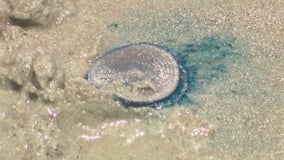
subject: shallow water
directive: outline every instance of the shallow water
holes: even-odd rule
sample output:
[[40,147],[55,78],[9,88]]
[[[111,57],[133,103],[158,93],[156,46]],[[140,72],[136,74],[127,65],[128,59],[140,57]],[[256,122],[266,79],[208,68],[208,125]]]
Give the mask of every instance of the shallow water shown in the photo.
[[[62,0],[58,1],[49,0],[48,3],[36,3],[31,7],[33,0],[7,1],[2,0],[0,4],[0,110],[2,114],[0,120],[0,159],[140,159],[237,159],[264,159],[279,160],[284,158],[284,71],[284,57],[283,2],[278,0],[262,1],[234,1],[226,2],[222,0],[212,1],[190,0],[141,2],[137,0],[125,1],[90,0],[82,2]],[[165,109],[157,110],[150,108],[134,108],[126,109],[112,99],[109,90],[96,90],[84,78],[90,64],[95,59],[114,47],[137,42],[147,42],[161,45],[175,53],[190,72],[189,79],[190,89],[182,100]]]

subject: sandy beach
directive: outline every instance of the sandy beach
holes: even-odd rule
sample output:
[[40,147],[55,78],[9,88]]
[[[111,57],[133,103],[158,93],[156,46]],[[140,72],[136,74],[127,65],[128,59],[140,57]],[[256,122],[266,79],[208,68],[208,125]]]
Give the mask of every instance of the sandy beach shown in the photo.
[[[49,160],[53,159],[84,160],[98,159],[149,160],[215,160],[223,159],[232,160],[280,160],[284,158],[284,0],[233,0],[229,1],[221,0],[210,1],[206,0],[155,0],[151,1],[137,0],[87,0],[83,1],[67,0],[0,0],[0,114],[0,160]],[[126,108],[113,99],[110,90],[96,89],[84,78],[92,62],[112,48],[139,42],[153,43],[165,47],[182,56],[196,72],[190,85],[190,91],[185,94],[190,99],[161,110],[146,107]]]

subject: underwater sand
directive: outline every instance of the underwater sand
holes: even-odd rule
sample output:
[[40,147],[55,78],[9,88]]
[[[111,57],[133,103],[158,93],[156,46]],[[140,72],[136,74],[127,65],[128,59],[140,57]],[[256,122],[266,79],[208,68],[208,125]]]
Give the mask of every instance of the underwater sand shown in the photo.
[[[37,1],[33,0],[6,1],[0,0],[0,114],[0,160],[42,160],[57,159],[80,160],[97,159],[178,160],[217,160],[221,159],[236,160],[279,160],[284,159],[284,20],[284,2],[280,0],[261,1],[257,0],[234,0],[230,1],[218,0],[213,2],[208,0],[161,0],[157,1],[91,0],[82,1],[58,0]],[[95,90],[84,77],[91,62],[111,48],[136,42],[146,42],[158,44],[166,47],[181,55],[191,70],[191,88],[183,101],[165,109],[157,110],[150,108],[133,108],[127,109],[113,100],[109,90]]]

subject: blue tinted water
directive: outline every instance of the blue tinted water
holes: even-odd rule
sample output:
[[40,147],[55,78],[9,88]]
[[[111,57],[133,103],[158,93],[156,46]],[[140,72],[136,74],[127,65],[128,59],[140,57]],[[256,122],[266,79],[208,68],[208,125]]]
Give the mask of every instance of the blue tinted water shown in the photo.
[[[203,37],[192,42],[177,44],[173,41],[167,41],[167,44],[159,44],[173,53],[179,62],[182,67],[187,73],[185,76],[183,73],[183,79],[180,83],[187,83],[185,84],[181,84],[173,95],[169,97],[162,102],[162,108],[166,108],[176,104],[188,106],[188,105],[193,106],[198,105],[198,102],[191,98],[190,94],[206,85],[210,84],[210,82],[218,80],[219,78],[223,78],[225,74],[229,72],[227,65],[228,63],[227,59],[238,55],[238,51],[235,44],[235,40],[231,38],[229,39],[225,39],[220,36],[216,35],[209,36]],[[185,85],[189,86],[183,91]]]

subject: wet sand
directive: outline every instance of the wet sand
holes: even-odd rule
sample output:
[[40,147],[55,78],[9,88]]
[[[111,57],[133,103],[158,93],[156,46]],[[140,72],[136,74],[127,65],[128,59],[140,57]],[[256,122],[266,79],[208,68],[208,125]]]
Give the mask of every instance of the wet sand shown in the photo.
[[[222,0],[210,1],[191,0],[165,1],[123,1],[89,0],[82,2],[62,0],[37,1],[33,0],[8,1],[0,0],[0,114],[0,159],[75,159],[170,159],[198,159],[267,160],[279,160],[284,158],[284,52],[284,17],[284,2],[277,0],[264,1],[250,0],[233,1],[227,2]],[[195,60],[199,76],[194,89],[187,95],[194,103],[177,104],[170,108],[159,110],[148,108],[134,108],[126,109],[112,99],[109,90],[96,90],[84,78],[90,63],[113,47],[136,42],[149,42],[169,47],[179,53],[182,47],[192,43],[199,47],[207,37],[220,37],[221,42],[231,42],[235,55],[212,62],[208,60],[199,65],[204,55],[196,54],[188,58]],[[225,72],[217,71],[218,76],[201,76],[210,74],[212,65],[220,63],[226,67]]]

